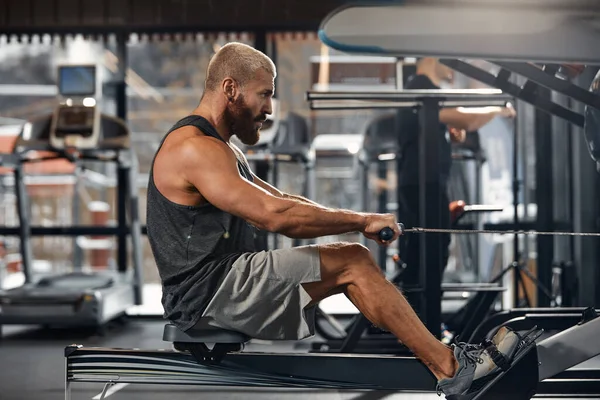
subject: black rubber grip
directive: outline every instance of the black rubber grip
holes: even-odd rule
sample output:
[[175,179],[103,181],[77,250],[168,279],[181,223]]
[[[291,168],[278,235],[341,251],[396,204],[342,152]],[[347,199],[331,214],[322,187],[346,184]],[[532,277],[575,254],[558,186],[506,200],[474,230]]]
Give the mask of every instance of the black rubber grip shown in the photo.
[[[391,228],[387,227],[381,230],[378,235],[381,241],[388,241],[392,239],[394,235],[394,231]],[[404,226],[402,223],[398,223],[398,226],[400,230],[401,234],[405,233],[404,232]]]

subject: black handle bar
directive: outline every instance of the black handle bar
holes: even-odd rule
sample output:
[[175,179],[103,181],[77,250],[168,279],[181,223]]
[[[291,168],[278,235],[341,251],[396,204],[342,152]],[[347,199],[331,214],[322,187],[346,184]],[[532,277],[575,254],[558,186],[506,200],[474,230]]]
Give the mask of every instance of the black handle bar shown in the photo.
[[[379,231],[378,235],[380,240],[384,241],[388,241],[392,239],[394,235],[394,232],[392,228],[386,227]],[[402,235],[405,231],[405,227],[402,223],[398,223],[398,227]]]

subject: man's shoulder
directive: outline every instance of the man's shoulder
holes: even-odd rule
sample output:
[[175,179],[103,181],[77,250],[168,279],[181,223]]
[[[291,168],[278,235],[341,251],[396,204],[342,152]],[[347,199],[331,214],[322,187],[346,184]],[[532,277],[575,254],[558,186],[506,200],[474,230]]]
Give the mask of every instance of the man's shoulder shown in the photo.
[[226,153],[231,155],[235,155],[234,151],[223,141],[212,136],[207,135],[203,133],[198,133],[195,135],[189,136],[182,142],[182,146],[195,152],[200,153],[206,153],[221,152]]
[[167,143],[171,159],[180,162],[192,161],[195,165],[207,161],[211,163],[231,158],[235,158],[235,155],[229,147],[222,141],[206,134],[192,126],[186,126],[179,129],[171,138],[171,143]]
[[191,136],[195,136],[199,138],[208,137],[213,137],[207,133],[203,128],[193,124],[186,124],[175,128],[170,132],[169,136],[174,136],[173,133],[177,135],[184,134],[181,136],[185,135],[185,139]]

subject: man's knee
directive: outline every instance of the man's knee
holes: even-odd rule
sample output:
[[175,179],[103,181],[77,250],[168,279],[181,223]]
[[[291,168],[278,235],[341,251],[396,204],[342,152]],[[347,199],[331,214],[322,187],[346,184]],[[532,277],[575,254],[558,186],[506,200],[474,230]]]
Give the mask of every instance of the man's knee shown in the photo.
[[383,274],[382,270],[378,267],[372,254],[367,247],[359,243],[335,243],[324,245],[335,255],[338,273],[345,276],[348,280],[353,281],[361,278],[372,273]]
[[332,243],[321,245],[321,250],[341,259],[351,261],[351,259],[359,260],[359,259],[371,257],[371,253],[367,247],[359,243],[351,242],[336,242]]
[[362,257],[364,258],[369,257],[371,253],[367,247],[359,243],[353,242],[347,242],[349,243],[344,243],[342,244],[343,248],[343,251],[347,254],[354,256],[358,258]]

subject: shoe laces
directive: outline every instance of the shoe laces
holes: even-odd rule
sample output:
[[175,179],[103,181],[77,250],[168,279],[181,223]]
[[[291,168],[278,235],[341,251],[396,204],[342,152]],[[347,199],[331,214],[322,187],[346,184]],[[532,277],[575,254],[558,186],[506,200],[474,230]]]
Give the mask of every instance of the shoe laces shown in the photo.
[[439,398],[443,393],[443,391],[440,384],[439,385],[439,381],[436,385],[436,393]]
[[[482,346],[478,345],[469,344],[464,342],[458,342],[454,341],[453,345],[461,350],[458,357],[463,357],[469,362],[475,365],[477,364],[481,364],[485,361],[480,357],[484,350]],[[439,382],[436,385],[436,392],[438,396],[442,395],[443,391]]]
[[481,345],[475,345],[462,342],[457,342],[453,345],[460,349],[459,357],[463,356],[468,361],[474,364],[481,364],[485,361],[480,357],[484,350]]

